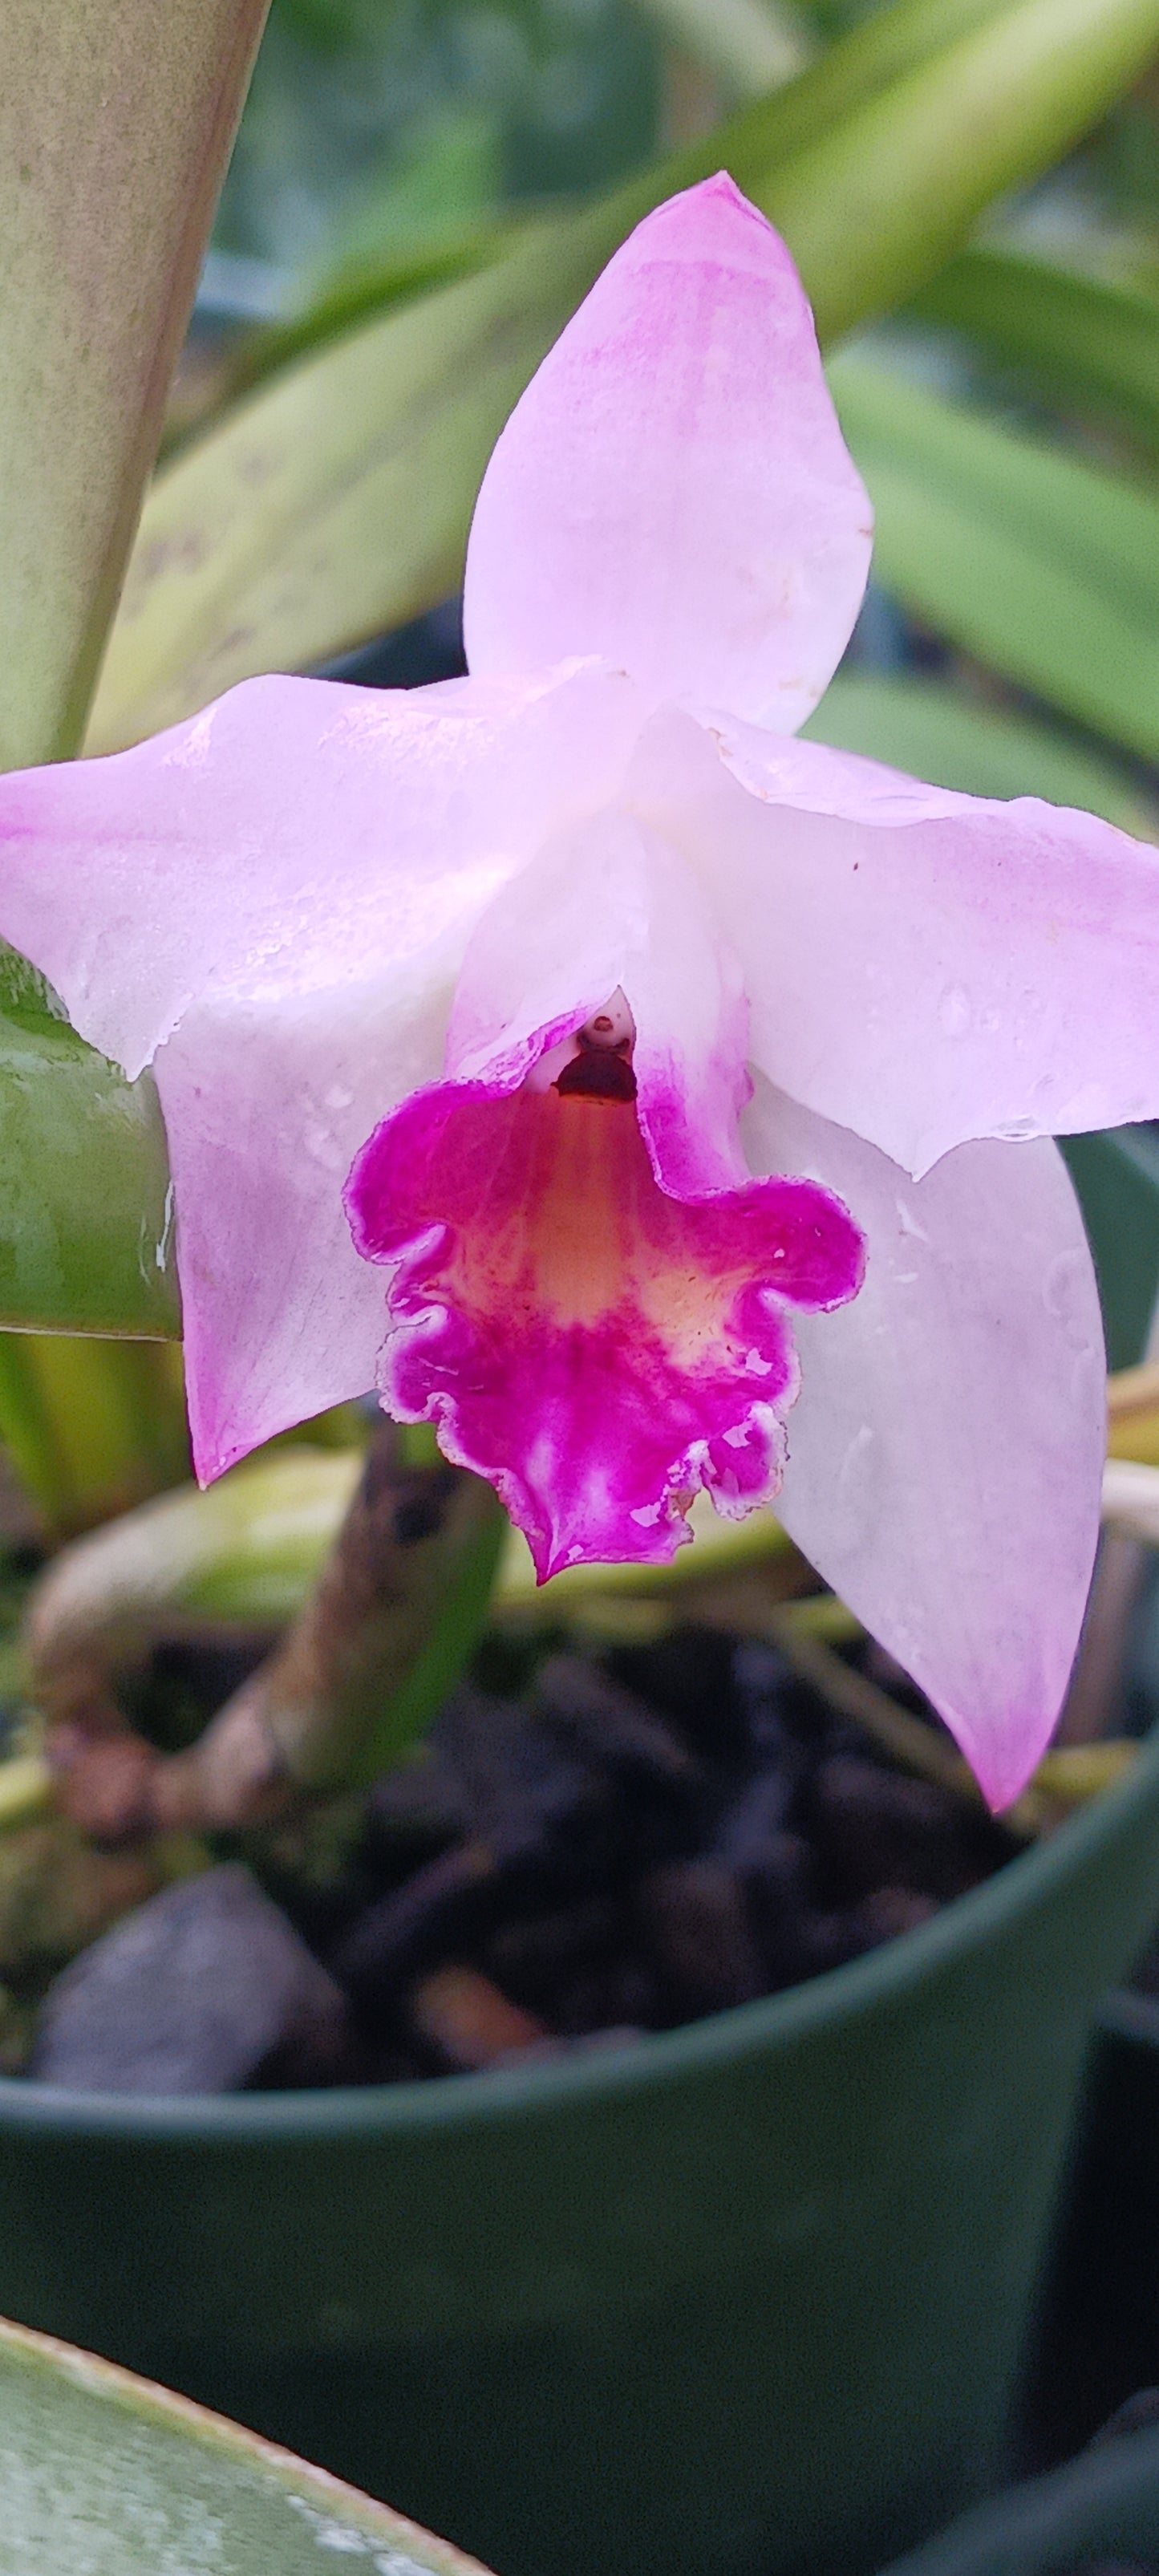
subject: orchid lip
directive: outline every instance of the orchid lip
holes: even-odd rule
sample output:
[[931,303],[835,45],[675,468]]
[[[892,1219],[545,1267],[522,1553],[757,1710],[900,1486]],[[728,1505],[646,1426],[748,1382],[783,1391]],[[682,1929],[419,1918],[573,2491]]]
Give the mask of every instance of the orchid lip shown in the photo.
[[685,1540],[684,1511],[702,1486],[727,1516],[743,1513],[776,1489],[785,1457],[784,1419],[799,1384],[788,1310],[836,1305],[855,1292],[862,1272],[861,1238],[840,1204],[809,1181],[764,1179],[706,1196],[680,1198],[657,1183],[638,1118],[629,1037],[615,1017],[589,1045],[579,1042],[547,1089],[450,1082],[413,1097],[372,1136],[352,1170],[346,1202],[359,1251],[389,1268],[379,1385],[386,1408],[402,1420],[434,1419],[446,1454],[490,1478],[527,1536],[541,1580],[566,1564],[666,1559]]

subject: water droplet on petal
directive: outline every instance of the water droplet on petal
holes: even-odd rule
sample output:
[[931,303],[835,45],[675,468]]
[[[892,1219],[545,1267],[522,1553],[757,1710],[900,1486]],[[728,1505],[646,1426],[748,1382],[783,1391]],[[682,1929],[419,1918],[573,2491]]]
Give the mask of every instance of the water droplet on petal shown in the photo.
[[964,1036],[972,1024],[972,1011],[969,995],[962,985],[954,983],[945,987],[940,998],[939,1013],[942,1029],[947,1037],[956,1038]]

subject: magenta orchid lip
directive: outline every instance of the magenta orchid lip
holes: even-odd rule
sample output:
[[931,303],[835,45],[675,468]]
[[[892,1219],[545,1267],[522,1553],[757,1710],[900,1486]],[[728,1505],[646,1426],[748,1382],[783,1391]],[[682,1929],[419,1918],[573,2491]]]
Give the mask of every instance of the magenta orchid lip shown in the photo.
[[[686,1535],[683,1512],[701,1487],[727,1516],[741,1516],[778,1481],[784,1447],[783,1416],[798,1387],[789,1311],[831,1308],[857,1292],[864,1264],[860,1233],[831,1194],[804,1180],[764,1179],[689,1201],[658,1187],[641,1134],[634,1096],[605,1085],[565,1088],[568,1071],[586,1066],[577,1055],[547,1091],[489,1092],[485,1085],[449,1083],[415,1096],[378,1130],[355,1163],[347,1198],[358,1250],[392,1268],[379,1381],[385,1408],[398,1419],[434,1419],[445,1454],[491,1479],[529,1541],[541,1580],[573,1564],[667,1556]],[[595,1048],[590,1067],[622,1067],[618,1054]]]
[[829,401],[807,302],[784,244],[723,174],[658,207],[619,250],[517,404],[482,480],[464,593],[470,678],[401,694],[278,677],[244,683],[191,721],[123,755],[0,779],[0,929],[50,977],[80,1033],[133,1074],[153,1063],[170,1143],[195,1460],[205,1480],[278,1431],[378,1381],[391,1410],[433,1419],[448,1450],[493,1478],[545,1572],[581,1557],[669,1555],[696,1484],[733,1512],[769,1497],[810,1558],[942,1710],[995,1805],[1014,1797],[1051,1733],[1071,1666],[1093,1563],[1103,1443],[1104,1357],[1090,1252],[1053,1135],[1159,1114],[1159,857],[1089,814],[969,799],[791,736],[825,688],[853,626],[869,566],[870,510]]

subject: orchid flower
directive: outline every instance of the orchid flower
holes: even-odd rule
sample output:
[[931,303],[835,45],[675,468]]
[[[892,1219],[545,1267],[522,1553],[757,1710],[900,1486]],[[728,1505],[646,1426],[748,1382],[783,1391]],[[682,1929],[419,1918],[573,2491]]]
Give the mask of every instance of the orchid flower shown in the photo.
[[470,678],[392,694],[296,678],[259,678],[128,753],[0,781],[0,929],[50,977],[79,1031],[132,1075],[154,1063],[172,1158],[195,1460],[204,1481],[281,1429],[377,1382],[390,1413],[434,1420],[445,1453],[490,1478],[529,1537],[540,1576],[578,1561],[668,1557],[698,1487],[733,1514],[774,1493],[787,1530],[938,1706],[996,1805],[1015,1795],[1051,1732],[1071,1665],[1094,1553],[1103,1444],[1103,1350],[1092,1262],[1054,1135],[1159,1112],[1159,856],[1098,820],[1035,802],[973,801],[790,736],[819,698],[851,632],[870,562],[870,509],[831,410],[805,295],[783,243],[723,174],[658,208],[619,250],[519,401],[486,470],[471,531],[464,602]]

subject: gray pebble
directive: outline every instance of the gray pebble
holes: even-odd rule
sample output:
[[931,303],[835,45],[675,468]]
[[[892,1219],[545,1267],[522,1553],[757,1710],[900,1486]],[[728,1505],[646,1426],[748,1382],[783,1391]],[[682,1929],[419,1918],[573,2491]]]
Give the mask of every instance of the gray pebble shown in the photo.
[[172,1885],[126,1917],[69,1965],[45,1998],[28,2074],[47,2084],[112,2093],[155,2094],[223,2093],[263,2081],[294,2085],[333,2082],[348,2034],[348,2009],[341,1991],[243,1864],[230,1863]]

